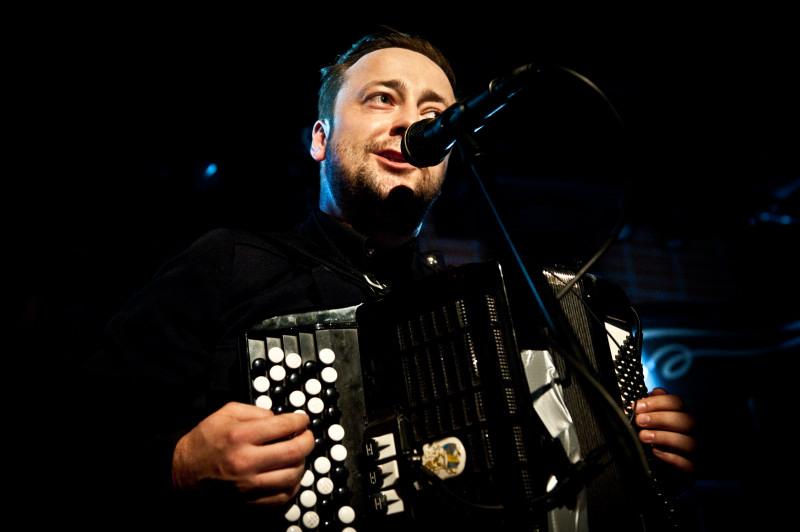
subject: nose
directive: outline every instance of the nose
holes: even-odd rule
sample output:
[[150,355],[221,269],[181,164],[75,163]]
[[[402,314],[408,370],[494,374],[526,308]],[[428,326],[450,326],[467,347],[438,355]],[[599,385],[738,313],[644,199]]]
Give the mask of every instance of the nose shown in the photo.
[[391,133],[394,135],[398,135],[402,136],[405,132],[412,124],[421,119],[418,108],[413,105],[404,105],[398,107],[397,113],[393,124]]

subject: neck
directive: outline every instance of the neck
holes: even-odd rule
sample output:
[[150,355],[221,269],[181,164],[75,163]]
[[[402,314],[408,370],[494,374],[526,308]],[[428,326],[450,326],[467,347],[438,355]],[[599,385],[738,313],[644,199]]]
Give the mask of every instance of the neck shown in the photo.
[[383,233],[366,235],[374,239],[374,240],[379,247],[383,249],[391,249],[400,247],[409,243],[413,240],[417,233],[416,231],[414,234],[408,235],[410,234],[400,235]]
[[415,198],[409,189],[401,187],[394,191],[385,199],[366,201],[362,198],[358,201],[349,196],[338,198],[331,188],[328,180],[322,179],[319,200],[319,207],[321,211],[360,233],[373,239],[378,246],[385,249],[395,248],[411,242],[420,232],[423,221],[431,206],[430,202],[424,203]]
[[384,221],[376,221],[359,223],[359,216],[350,216],[333,204],[326,204],[321,201],[319,206],[321,211],[335,219],[344,225],[372,239],[379,248],[384,249],[393,249],[407,244],[413,241],[419,232],[421,225],[412,231],[406,231],[388,230],[388,228],[397,228],[396,224],[387,223]]

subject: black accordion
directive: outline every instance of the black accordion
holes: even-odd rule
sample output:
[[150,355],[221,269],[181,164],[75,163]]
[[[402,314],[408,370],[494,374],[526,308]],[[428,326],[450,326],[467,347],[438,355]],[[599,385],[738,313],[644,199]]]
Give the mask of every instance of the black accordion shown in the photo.
[[[613,460],[618,438],[595,411],[596,402],[578,375],[564,362],[533,311],[526,322],[513,323],[502,267],[495,262],[458,266],[420,281],[412,287],[357,306],[272,317],[252,327],[242,338],[242,358],[249,402],[280,413],[302,409],[309,414],[318,445],[310,456],[300,492],[286,509],[286,530],[391,531],[510,525],[515,530],[581,530],[587,514],[591,525],[614,523],[617,530],[635,530],[641,523],[640,492],[625,464]],[[598,291],[596,279],[587,275],[560,301],[595,373],[624,409],[629,402],[645,395],[638,354],[630,345],[630,331],[635,327],[624,299]],[[609,449],[602,466],[580,468],[596,449]],[[568,272],[545,272],[555,292],[570,277]],[[537,344],[521,350],[520,337]]]

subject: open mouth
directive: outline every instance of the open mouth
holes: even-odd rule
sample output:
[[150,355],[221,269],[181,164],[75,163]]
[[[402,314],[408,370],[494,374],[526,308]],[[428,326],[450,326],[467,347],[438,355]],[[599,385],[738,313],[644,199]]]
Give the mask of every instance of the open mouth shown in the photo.
[[401,152],[393,150],[386,150],[378,153],[379,156],[384,158],[392,162],[400,163],[404,163],[406,162]]

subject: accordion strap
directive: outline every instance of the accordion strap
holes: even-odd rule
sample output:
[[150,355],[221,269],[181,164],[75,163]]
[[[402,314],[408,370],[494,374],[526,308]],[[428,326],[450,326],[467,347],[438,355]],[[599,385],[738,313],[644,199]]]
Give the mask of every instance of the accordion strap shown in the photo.
[[379,281],[372,275],[361,271],[345,261],[339,260],[327,253],[315,242],[298,234],[286,233],[264,233],[265,238],[291,254],[298,255],[315,263],[337,274],[367,290],[376,296],[384,296],[391,291],[389,286]]

